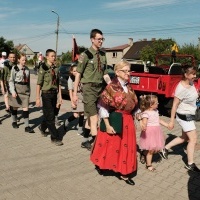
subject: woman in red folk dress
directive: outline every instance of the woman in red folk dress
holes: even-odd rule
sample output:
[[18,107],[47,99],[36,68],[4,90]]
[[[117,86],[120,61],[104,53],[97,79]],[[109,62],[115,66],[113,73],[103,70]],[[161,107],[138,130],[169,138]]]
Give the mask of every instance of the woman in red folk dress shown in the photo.
[[[132,114],[133,110],[137,105],[138,101],[135,93],[129,85],[127,84],[129,79],[130,73],[130,64],[126,61],[121,61],[116,64],[114,69],[116,76],[109,85],[105,88],[100,97],[99,106],[99,115],[105,123],[106,128],[106,132],[103,132],[99,129],[91,156],[91,161],[95,164],[97,171],[101,174],[103,170],[112,170],[118,174],[121,174],[117,177],[121,180],[124,180],[127,184],[131,185],[135,185],[134,181],[129,177],[137,168],[136,141],[136,136],[134,122]],[[108,118],[111,111],[119,112],[122,113],[122,133],[116,133],[114,129],[110,124]]]

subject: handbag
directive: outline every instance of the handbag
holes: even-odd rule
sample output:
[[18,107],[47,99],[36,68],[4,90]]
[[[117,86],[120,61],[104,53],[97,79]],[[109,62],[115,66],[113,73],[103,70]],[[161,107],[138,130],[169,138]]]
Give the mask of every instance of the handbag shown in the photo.
[[[110,113],[109,116],[108,121],[109,119],[110,126],[112,126],[117,134],[118,134],[122,133],[123,127],[123,120],[122,113],[118,112],[114,112],[114,111]],[[105,132],[106,132],[106,128],[105,123],[103,119],[101,119],[100,126],[100,131]]]

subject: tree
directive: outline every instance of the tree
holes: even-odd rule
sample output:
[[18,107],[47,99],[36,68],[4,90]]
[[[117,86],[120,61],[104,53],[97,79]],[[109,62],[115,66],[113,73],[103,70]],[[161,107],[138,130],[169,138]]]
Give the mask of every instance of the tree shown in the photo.
[[142,60],[148,62],[146,61],[150,61],[154,63],[155,63],[155,59],[157,54],[168,53],[168,55],[171,51],[171,45],[172,45],[176,42],[171,39],[164,40],[162,39],[158,39],[160,40],[155,40],[152,45],[153,46],[145,46],[140,52],[141,58]]
[[14,50],[14,45],[13,41],[10,40],[6,41],[7,40],[3,37],[0,37],[0,52],[4,51],[8,53],[13,50]]
[[183,54],[187,54],[192,55],[194,56],[196,61],[200,61],[200,51],[198,45],[196,45],[189,43],[191,44],[185,44],[179,49],[179,53]]
[[[72,51],[67,51],[66,53],[62,53],[61,58],[61,63],[64,64],[71,62],[72,62]],[[79,55],[80,54],[86,50],[87,48],[83,46],[78,46],[79,51]]]

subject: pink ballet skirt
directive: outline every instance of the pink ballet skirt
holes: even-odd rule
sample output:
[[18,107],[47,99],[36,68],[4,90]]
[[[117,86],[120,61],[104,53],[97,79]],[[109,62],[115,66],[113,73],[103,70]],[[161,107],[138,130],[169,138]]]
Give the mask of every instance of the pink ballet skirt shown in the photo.
[[145,150],[153,150],[158,151],[163,149],[165,144],[165,139],[162,131],[160,126],[147,126],[146,130],[141,132],[140,139],[140,149]]

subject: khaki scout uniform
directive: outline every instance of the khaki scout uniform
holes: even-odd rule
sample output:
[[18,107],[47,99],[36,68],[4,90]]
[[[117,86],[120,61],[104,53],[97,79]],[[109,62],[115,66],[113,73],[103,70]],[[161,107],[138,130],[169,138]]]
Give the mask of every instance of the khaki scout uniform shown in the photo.
[[[20,69],[20,65],[19,67],[18,65],[13,67],[10,74],[9,85],[9,89],[11,94],[17,94],[17,96],[18,97],[14,98],[10,95],[9,96],[9,105],[13,107],[22,107],[24,108],[29,107],[30,91],[30,71],[28,67],[26,67],[26,66]],[[24,75],[25,72],[25,77]],[[26,80],[25,78],[26,76]]]
[[14,65],[15,67],[15,64],[9,61],[6,63],[4,63],[3,73],[3,77],[2,77],[4,82],[4,86],[7,93],[7,94],[10,93],[9,88],[9,82],[11,74],[11,70]]
[[91,47],[90,48],[81,54],[79,58],[79,62],[77,68],[77,73],[78,71],[81,75],[81,82],[83,85],[83,94],[84,110],[86,115],[88,116],[92,116],[97,114],[97,101],[100,94],[102,90],[103,84],[103,76],[108,73],[107,70],[107,63],[105,54],[103,51],[99,50],[100,64],[100,70],[99,67],[98,58],[97,56],[98,52]]
[[57,95],[59,87],[60,82],[59,81],[59,72],[58,67],[54,66],[50,66],[46,63],[43,63],[40,67],[38,75],[37,85],[41,85],[43,108],[42,106],[43,110],[44,119],[41,124],[41,129],[44,133],[47,128],[48,128],[50,133],[51,133],[51,140],[60,140],[58,131],[57,130],[55,126],[55,115],[57,100]]

